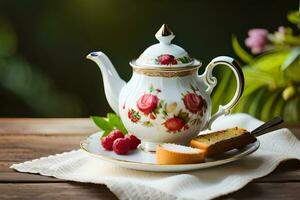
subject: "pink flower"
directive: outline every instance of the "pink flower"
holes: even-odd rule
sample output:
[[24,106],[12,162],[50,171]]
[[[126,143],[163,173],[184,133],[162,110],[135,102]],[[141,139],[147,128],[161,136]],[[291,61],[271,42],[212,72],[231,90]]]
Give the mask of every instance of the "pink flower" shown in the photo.
[[182,119],[178,117],[175,117],[168,119],[162,124],[171,132],[175,132],[179,131],[183,128],[185,124],[183,120],[184,119]]
[[265,49],[265,47],[269,41],[268,38],[268,31],[265,29],[252,29],[248,31],[248,38],[246,38],[245,43],[247,47],[251,49],[251,51],[253,54],[257,54],[262,53]]
[[202,98],[202,97],[194,93],[189,93],[184,96],[183,101],[186,108],[187,109],[191,112],[193,113],[197,113],[199,112],[201,113],[205,104],[205,102]]
[[137,106],[140,111],[147,115],[153,111],[157,106],[159,100],[157,96],[156,95],[148,94],[143,94],[145,95],[141,96],[137,102]]
[[164,65],[168,65],[172,64],[173,65],[177,64],[177,62],[174,56],[169,54],[162,54],[164,55],[160,55],[158,58],[158,60],[159,64]]

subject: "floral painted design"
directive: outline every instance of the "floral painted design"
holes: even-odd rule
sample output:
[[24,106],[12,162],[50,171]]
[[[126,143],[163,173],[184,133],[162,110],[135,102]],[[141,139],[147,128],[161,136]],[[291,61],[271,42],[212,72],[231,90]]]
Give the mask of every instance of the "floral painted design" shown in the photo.
[[[162,104],[164,101],[159,99],[157,95],[162,92],[161,91],[161,90],[157,88],[154,88],[153,85],[150,85],[149,90],[148,92],[144,94],[138,99],[136,104],[137,110],[133,109],[134,108],[129,109],[128,114],[128,118],[134,123],[140,123],[144,126],[149,127],[153,126],[153,123],[151,121],[155,120],[159,111],[158,110],[162,108]],[[142,115],[149,119],[146,121],[141,121],[141,115]]]
[[150,114],[153,110],[157,107],[158,103],[159,100],[157,96],[152,94],[144,94],[138,99],[137,103],[137,107],[140,111],[146,115]]
[[187,92],[186,94],[182,94],[183,98],[182,98],[186,109],[190,112],[198,115],[203,116],[204,112],[206,111],[207,107],[206,101],[203,99],[201,95],[200,95],[196,93],[200,91],[199,90],[191,85],[190,85],[192,92]]
[[157,62],[162,65],[176,65],[177,63],[177,62],[174,56],[169,54],[164,54],[160,55],[157,59]]
[[184,120],[178,117],[172,117],[174,118],[170,118],[166,120],[163,124],[168,130],[170,132],[175,132],[179,131],[183,128],[185,124]]
[[183,64],[190,63],[192,61],[190,57],[186,56],[182,56],[184,57],[180,57],[176,59],[181,62]]
[[165,121],[163,124],[167,130],[167,132],[171,133],[175,133],[181,131],[182,129],[185,130],[189,129],[189,128],[188,124],[191,119],[189,115],[189,113],[185,112],[180,109],[178,113],[176,113],[173,117],[169,118],[169,116],[165,116]]
[[[201,97],[200,92],[197,88],[191,86],[191,91],[187,91],[186,93],[182,93],[182,106],[178,107],[180,102],[173,102],[167,103],[164,99],[160,99],[158,95],[162,92],[160,88],[156,88],[151,84],[149,87],[147,92],[140,96],[136,103],[137,109],[130,108],[128,112],[128,118],[134,123],[138,123],[142,125],[147,127],[151,127],[155,125],[163,125],[168,133],[175,133],[179,132],[183,130],[187,130],[194,125],[198,125],[202,122],[201,118],[206,110],[207,106],[205,100]],[[157,124],[156,118],[158,117],[164,121]]]
[[191,60],[188,56],[184,56],[179,58],[176,58],[172,55],[168,54],[163,54],[159,56],[155,59],[155,63],[157,64],[164,65],[175,65],[179,63],[180,61],[180,64],[183,64],[191,62]]
[[186,109],[193,113],[198,114],[202,116],[203,114],[204,109],[206,109],[206,103],[204,99],[199,95],[195,93],[187,93],[183,98],[184,106],[185,104]]
[[138,112],[133,109],[129,109],[128,113],[128,117],[133,123],[137,123],[141,118],[140,114],[138,113],[140,112]]

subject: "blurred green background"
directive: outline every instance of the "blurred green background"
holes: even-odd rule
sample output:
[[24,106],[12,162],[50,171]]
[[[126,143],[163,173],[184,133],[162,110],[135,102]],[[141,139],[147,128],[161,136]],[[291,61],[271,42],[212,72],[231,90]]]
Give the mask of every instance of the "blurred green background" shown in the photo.
[[[101,50],[108,55],[124,80],[129,80],[132,72],[128,64],[131,59],[137,57],[147,47],[156,42],[154,35],[163,23],[167,23],[176,34],[175,43],[183,47],[194,57],[202,60],[205,66],[213,58],[219,55],[227,55],[236,57],[231,46],[231,37],[233,33],[241,40],[246,37],[248,29],[261,27],[274,30],[281,25],[290,25],[286,19],[286,13],[291,10],[297,10],[299,2],[295,0],[278,1],[242,0],[213,1],[209,0],[183,0],[179,1],[163,0],[159,1],[149,0],[132,1],[118,0],[66,0],[62,1],[52,0],[28,0],[24,1],[10,0],[0,0],[0,117],[86,117],[92,115],[104,115],[111,111],[104,95],[102,79],[99,68],[93,63],[84,58],[90,51]],[[222,78],[222,71],[218,71],[217,77]]]

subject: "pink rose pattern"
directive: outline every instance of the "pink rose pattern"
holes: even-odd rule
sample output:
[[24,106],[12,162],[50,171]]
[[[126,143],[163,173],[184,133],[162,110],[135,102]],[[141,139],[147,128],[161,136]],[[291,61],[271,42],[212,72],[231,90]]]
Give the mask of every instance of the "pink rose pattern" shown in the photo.
[[158,98],[156,95],[149,94],[145,94],[141,96],[137,102],[137,107],[140,111],[146,115],[150,114],[153,110],[157,107],[159,99]]
[[162,65],[176,65],[177,63],[177,62],[174,56],[169,54],[162,54],[164,55],[160,55],[158,58],[158,63]]
[[163,54],[159,56],[155,59],[155,63],[161,65],[170,65],[183,64],[191,62],[191,60],[188,56],[178,57],[180,58],[175,58],[173,55],[169,54]]
[[199,95],[195,93],[186,93],[188,94],[184,95],[183,100],[185,106],[187,110],[188,110],[192,113],[197,114],[201,116],[203,116],[203,112],[205,108],[206,110],[206,103],[204,99]]
[[[162,124],[166,129],[168,133],[176,133],[182,130],[188,130],[191,125],[197,125],[201,123],[201,118],[206,111],[207,107],[206,101],[198,94],[199,90],[191,85],[191,90],[193,91],[189,91],[185,94],[182,94],[182,100],[184,104],[187,111],[180,109],[178,113],[168,113],[166,109],[168,105],[163,99],[159,99],[158,95],[162,92],[160,88],[155,88],[151,84],[148,92],[144,94],[137,100],[136,104],[137,110],[130,108],[128,111],[128,118],[134,123],[139,123],[145,126],[149,127],[153,126],[153,122],[157,117],[157,115],[162,115],[163,119],[165,120]],[[147,120],[142,122],[141,118],[141,114],[145,116]]]

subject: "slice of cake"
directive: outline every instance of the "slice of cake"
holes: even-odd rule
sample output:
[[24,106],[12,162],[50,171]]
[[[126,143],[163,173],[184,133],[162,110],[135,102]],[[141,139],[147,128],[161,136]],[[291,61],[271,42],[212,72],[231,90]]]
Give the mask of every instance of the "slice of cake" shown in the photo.
[[204,162],[204,151],[200,149],[175,144],[167,143],[163,143],[165,144],[161,144],[157,145],[156,154],[156,159],[157,163],[162,165],[183,164],[190,164]]
[[191,140],[190,144],[192,147],[200,149],[205,151],[205,156],[213,156],[233,149],[240,148],[250,143],[252,143],[256,141],[256,140],[255,136],[251,135],[246,129],[235,127],[236,128],[232,128],[224,130],[197,136],[197,137]]

